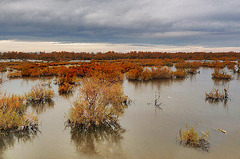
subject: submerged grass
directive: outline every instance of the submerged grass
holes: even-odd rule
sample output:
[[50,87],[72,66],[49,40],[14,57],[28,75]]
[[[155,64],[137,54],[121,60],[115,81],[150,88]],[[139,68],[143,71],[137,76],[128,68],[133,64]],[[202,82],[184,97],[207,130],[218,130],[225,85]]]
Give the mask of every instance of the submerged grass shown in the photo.
[[206,97],[205,99],[209,101],[223,101],[228,99],[229,97],[228,93],[228,89],[225,88],[222,92],[219,92],[219,90],[214,88],[210,93],[205,93]]
[[209,137],[209,133],[208,132],[206,133],[202,131],[202,136],[201,134],[200,138],[196,130],[196,127],[189,127],[187,123],[186,126],[186,130],[182,131],[180,128],[179,133],[178,140],[180,144],[182,144],[186,146],[192,147],[201,148],[204,150],[208,151],[210,147],[210,143],[209,142],[206,138]]
[[29,92],[25,94],[25,98],[28,102],[37,103],[43,103],[47,102],[52,101],[52,99],[54,96],[54,92],[53,90],[43,86],[39,84],[35,86],[34,86]]
[[214,69],[214,72],[212,74],[212,78],[220,79],[231,80],[232,78],[232,76],[228,74],[223,70],[218,69]]

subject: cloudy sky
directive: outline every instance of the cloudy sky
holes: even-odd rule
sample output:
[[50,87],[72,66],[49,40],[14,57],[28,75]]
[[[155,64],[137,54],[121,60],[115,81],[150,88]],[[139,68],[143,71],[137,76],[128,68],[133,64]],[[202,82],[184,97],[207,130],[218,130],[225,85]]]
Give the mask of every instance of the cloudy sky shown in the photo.
[[131,50],[170,51],[168,52],[185,51],[240,51],[240,0],[140,0],[42,0],[0,0],[0,51],[57,51],[61,50],[72,51],[105,51],[112,50],[125,52]]

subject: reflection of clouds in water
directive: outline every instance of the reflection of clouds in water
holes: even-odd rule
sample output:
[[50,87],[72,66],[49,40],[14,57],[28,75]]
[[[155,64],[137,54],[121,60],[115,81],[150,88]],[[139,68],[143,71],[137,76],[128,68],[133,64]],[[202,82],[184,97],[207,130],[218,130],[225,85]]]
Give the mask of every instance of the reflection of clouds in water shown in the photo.
[[112,125],[97,127],[93,127],[89,129],[85,130],[87,129],[72,128],[70,134],[71,132],[71,139],[75,146],[76,146],[76,150],[80,153],[85,155],[100,158],[127,158],[127,157],[124,153],[121,145],[121,141],[123,138],[123,134],[125,133],[125,129],[124,129],[118,124],[114,124],[116,125]]
[[9,78],[7,82],[4,83],[2,88],[3,90],[4,91],[11,94],[22,94],[28,91],[34,86],[38,84],[47,83],[53,79],[55,77],[41,77],[43,78],[35,77],[26,77],[22,78]]
[[33,141],[37,136],[37,135],[40,131],[38,129],[34,130],[31,129],[27,131],[12,131],[4,132],[0,132],[0,158],[2,158],[2,156],[1,156],[4,151],[14,146],[16,142],[24,142],[22,143],[29,142],[33,142]]

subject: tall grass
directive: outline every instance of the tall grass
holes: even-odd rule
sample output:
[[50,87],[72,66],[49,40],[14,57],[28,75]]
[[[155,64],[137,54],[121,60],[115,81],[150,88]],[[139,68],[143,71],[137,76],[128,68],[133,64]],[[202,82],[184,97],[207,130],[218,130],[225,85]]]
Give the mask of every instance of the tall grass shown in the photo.
[[12,72],[9,72],[7,75],[8,78],[13,78],[22,77],[22,75],[20,71],[16,71]]
[[183,70],[179,69],[177,69],[173,74],[174,77],[177,78],[185,78],[187,76],[187,72]]
[[171,68],[167,67],[152,67],[151,69],[152,75],[152,79],[169,79],[173,77],[173,70],[172,72]]
[[142,67],[136,68],[129,70],[126,74],[126,78],[129,80],[136,80],[145,81],[153,79],[164,79],[179,78],[183,78],[187,76],[187,72],[186,71],[181,69],[177,69],[176,71],[172,71],[170,67],[165,67],[160,66],[156,67],[152,67],[148,69],[149,68],[143,69]]
[[209,141],[205,138],[209,137],[209,134],[202,131],[202,135],[200,137],[198,134],[196,130],[196,127],[189,127],[187,123],[186,126],[186,128],[183,132],[180,128],[179,133],[178,140],[180,144],[184,144],[186,146],[201,148],[208,151],[210,147],[210,144]]
[[0,97],[0,130],[3,131],[11,130],[20,128],[26,130],[30,128],[32,128],[32,129],[38,126],[38,121],[37,117],[32,114],[26,113],[26,109],[23,98],[20,96],[16,95],[12,95],[10,96],[5,94],[1,94]]
[[3,82],[3,78],[4,77],[0,76],[0,84],[4,83]]
[[28,102],[37,103],[43,103],[47,102],[52,101],[52,99],[54,96],[54,92],[53,90],[43,86],[41,84],[37,84],[39,85],[34,86],[29,92],[25,94],[25,98]]
[[218,89],[214,89],[209,93],[205,93],[206,97],[205,99],[211,101],[220,101],[227,100],[229,97],[228,93],[228,89],[225,89],[221,92],[220,93]]
[[85,78],[82,83],[82,86],[79,92],[80,93],[78,97],[73,104],[73,106],[70,110],[69,116],[68,117],[70,126],[75,127],[87,128],[91,127],[114,124],[118,121],[118,117],[123,114],[124,110],[126,107],[128,98],[124,95],[123,90],[120,83],[113,83],[106,81],[101,80],[97,78],[91,77],[93,78]]
[[223,70],[218,69],[214,69],[214,72],[212,74],[212,78],[221,79],[231,80],[232,78],[232,76],[228,74]]

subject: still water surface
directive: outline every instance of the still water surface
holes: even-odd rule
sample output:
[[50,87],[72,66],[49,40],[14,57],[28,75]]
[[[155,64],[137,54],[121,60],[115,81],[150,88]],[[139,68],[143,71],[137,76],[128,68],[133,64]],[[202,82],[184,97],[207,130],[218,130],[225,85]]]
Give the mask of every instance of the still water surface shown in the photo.
[[[147,158],[156,159],[161,158],[165,159],[198,158],[204,158],[223,159],[228,158],[233,159],[240,158],[240,81],[237,76],[231,82],[215,81],[211,79],[212,69],[201,69],[201,73],[196,75],[191,76],[183,80],[163,80],[144,82],[133,82],[125,80],[123,84],[125,94],[131,98],[133,102],[125,111],[124,115],[120,118],[119,127],[115,129],[108,128],[87,132],[83,132],[75,131],[65,127],[66,116],[73,100],[76,97],[77,91],[68,96],[59,96],[57,92],[57,86],[52,84],[55,93],[54,102],[46,105],[33,106],[28,109],[38,114],[41,124],[39,128],[39,132],[35,134],[27,134],[17,137],[13,135],[1,141],[0,146],[0,158],[7,159],[66,159],[96,158],[143,159]],[[176,143],[176,135],[181,127],[183,130],[186,122],[192,125],[197,125],[198,132],[205,131],[209,131],[211,147],[209,153],[199,149],[184,147]],[[22,94],[31,89],[31,87],[41,82],[53,81],[53,78],[28,78],[24,79],[14,79],[4,82],[1,87],[4,92]],[[209,92],[213,87],[221,89],[229,87],[230,100],[226,103],[210,103],[205,101],[205,92]],[[159,101],[161,109],[154,106],[154,101],[160,95]],[[228,134],[223,134],[215,129],[220,128],[226,130]]]

